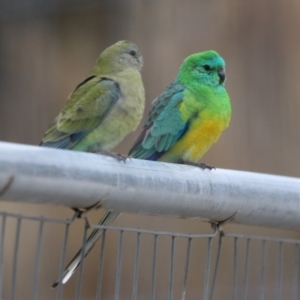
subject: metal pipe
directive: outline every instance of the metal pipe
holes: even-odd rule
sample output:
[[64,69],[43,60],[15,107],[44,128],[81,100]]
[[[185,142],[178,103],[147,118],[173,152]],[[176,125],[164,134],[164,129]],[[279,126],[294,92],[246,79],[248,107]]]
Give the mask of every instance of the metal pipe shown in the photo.
[[[99,207],[104,209],[134,213],[175,216],[183,218],[197,218],[209,221],[218,222],[235,216],[229,221],[233,223],[300,230],[300,179],[296,178],[220,169],[211,171],[189,166],[129,159],[124,163],[113,158],[100,155],[73,151],[52,149],[11,143],[0,142],[0,201],[29,202],[38,204],[61,205],[81,208],[91,206],[100,200]],[[7,186],[10,179],[11,185]]]

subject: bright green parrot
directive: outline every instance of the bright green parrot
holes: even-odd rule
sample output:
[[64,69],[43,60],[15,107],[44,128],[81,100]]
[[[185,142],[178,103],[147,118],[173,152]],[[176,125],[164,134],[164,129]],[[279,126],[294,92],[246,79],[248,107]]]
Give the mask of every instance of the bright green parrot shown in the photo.
[[[154,102],[143,129],[129,153],[129,155],[135,158],[176,163],[183,163],[211,169],[212,167],[197,162],[218,139],[224,129],[229,125],[231,114],[231,109],[230,100],[225,88],[225,62],[216,51],[207,51],[191,55],[184,60],[180,68],[178,76]],[[87,240],[84,255],[87,255],[101,235],[102,229],[95,229]],[[108,224],[112,223],[121,213],[115,211],[113,212],[107,212],[98,225]],[[69,265],[69,271],[74,271],[79,264],[82,250],[80,250]],[[65,277],[65,282],[69,279]]]
[[[87,78],[77,86],[73,93],[69,96],[68,100],[61,112],[56,118],[53,123],[46,132],[39,146],[90,152],[96,152],[112,156],[118,159],[124,159],[125,158],[109,151],[122,141],[125,136],[136,129],[140,122],[143,115],[145,103],[145,94],[142,80],[140,72],[143,62],[141,54],[137,46],[129,41],[119,41],[102,52],[99,57],[96,64]],[[67,281],[77,266],[79,262],[67,267],[61,280],[62,282]],[[59,278],[52,286],[56,286],[60,280]],[[109,225],[110,218],[106,218]]]
[[143,129],[129,153],[132,157],[149,160],[176,163],[182,163],[199,166],[203,168],[213,168],[204,164],[197,163],[207,151],[218,139],[225,128],[229,125],[231,114],[231,109],[230,100],[225,87],[225,62],[216,51],[206,51],[191,55],[184,60],[180,68],[178,76],[154,102]]

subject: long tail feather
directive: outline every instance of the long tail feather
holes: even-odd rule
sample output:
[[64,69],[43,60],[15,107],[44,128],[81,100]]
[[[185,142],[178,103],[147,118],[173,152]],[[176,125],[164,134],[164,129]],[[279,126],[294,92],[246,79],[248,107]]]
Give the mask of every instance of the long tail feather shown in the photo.
[[[85,247],[84,249],[81,248],[67,266],[63,272],[61,277],[60,277],[53,283],[52,288],[55,288],[59,283],[60,281],[63,285],[64,284],[68,281],[75,271],[80,264],[81,262],[82,255],[82,251],[84,251],[83,257],[84,259],[94,246],[95,244],[101,236],[103,232],[103,229],[95,229],[88,238],[86,242]],[[119,212],[107,212],[97,225],[110,225],[120,214]]]

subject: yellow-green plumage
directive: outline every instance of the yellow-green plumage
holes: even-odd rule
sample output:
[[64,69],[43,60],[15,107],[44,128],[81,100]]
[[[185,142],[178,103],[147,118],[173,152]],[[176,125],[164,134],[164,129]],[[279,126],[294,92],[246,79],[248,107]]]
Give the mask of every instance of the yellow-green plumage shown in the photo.
[[145,100],[144,89],[140,72],[142,65],[142,58],[138,47],[133,43],[126,41],[121,41],[108,48],[100,55],[98,60],[89,77],[79,85],[70,96],[64,108],[47,131],[42,139],[41,146],[48,147],[68,149],[80,151],[87,151],[110,150],[114,147],[128,134],[136,129],[143,115]]
[[[136,129],[143,115],[145,102],[145,94],[140,72],[142,65],[142,56],[137,46],[131,42],[125,41],[120,41],[105,50],[100,55],[96,64],[88,78],[78,85],[75,90],[69,97],[67,103],[46,132],[40,145],[44,147],[49,147],[89,152],[108,151],[115,147],[125,136]],[[59,282],[66,283],[81,262],[81,249],[71,261],[63,272],[62,277],[57,279],[53,286],[57,286]],[[90,235],[84,250],[84,257],[92,249],[96,241],[101,235],[102,231],[96,230]],[[110,224],[114,219],[114,213],[101,221],[101,224]]]
[[228,126],[231,115],[231,111],[230,100],[224,85],[225,77],[225,61],[214,51],[208,51],[194,54],[186,58],[181,65],[178,76],[154,102],[143,130],[130,151],[130,155],[137,158],[175,163],[181,161],[188,163],[197,163],[210,147],[216,142],[223,131]]
[[96,150],[100,148],[105,150],[109,150],[115,147],[126,135],[132,131],[134,131],[140,122],[143,115],[145,102],[144,101],[144,90],[140,74],[132,70],[128,70],[124,73],[120,72],[115,76],[106,76],[119,84],[120,88],[120,93],[119,98],[113,109],[112,108],[106,117],[96,129],[92,131],[82,140],[72,147],[72,150],[78,150],[85,151],[86,145],[92,145],[91,150]]

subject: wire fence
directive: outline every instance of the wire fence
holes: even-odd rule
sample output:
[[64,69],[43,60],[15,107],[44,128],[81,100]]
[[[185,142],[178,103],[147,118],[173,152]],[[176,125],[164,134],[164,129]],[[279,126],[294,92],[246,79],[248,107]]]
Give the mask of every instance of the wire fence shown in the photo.
[[[59,285],[56,290],[51,290],[51,297],[45,296],[45,288],[40,287],[41,273],[45,277],[48,271],[43,268],[51,257],[42,254],[49,252],[43,241],[49,226],[55,225],[60,227],[60,240],[56,249],[60,255],[59,260],[52,263],[56,264],[57,274],[62,273],[68,254],[73,255],[67,250],[70,239],[70,227],[73,221],[64,219],[54,219],[20,215],[2,212],[1,216],[0,273],[0,295],[1,299],[188,299],[299,299],[298,285],[299,267],[299,246],[300,240],[292,239],[266,237],[243,234],[228,233],[216,227],[211,233],[203,234],[187,234],[172,232],[145,230],[133,228],[100,226],[104,231],[100,244],[97,261],[98,269],[92,290],[86,296],[82,291],[82,286],[91,280],[88,269],[84,270],[84,264],[80,264],[72,296],[68,297],[64,293],[66,285]],[[31,255],[31,265],[25,272],[20,266],[24,255],[22,251],[26,242],[23,238],[25,233],[22,229],[29,221],[31,225],[33,244]],[[24,276],[30,278],[30,293],[24,298],[22,290]],[[83,221],[84,227],[83,233],[75,237],[83,242],[90,228]],[[106,272],[110,272],[113,279],[109,286],[104,289]],[[108,256],[108,248],[113,239],[117,248]],[[222,250],[226,242],[230,249],[225,256]],[[49,276],[47,281],[49,292],[53,278]],[[11,246],[7,243],[8,236],[14,236]],[[112,267],[107,265],[107,257],[114,262]],[[9,251],[12,255],[12,261],[6,260]],[[219,284],[223,282],[226,275],[226,288]],[[100,227],[92,224],[91,228]],[[128,246],[131,251],[125,251]],[[147,249],[143,246],[147,242]],[[220,272],[221,268],[227,272]]]
[[[207,172],[190,167],[133,160],[125,164],[101,156],[5,143],[0,143],[0,200],[21,203],[31,206],[29,213],[14,214],[5,209],[5,202],[1,202],[0,225],[0,299],[169,299],[208,299],[300,299],[298,288],[299,274],[299,233],[300,188],[299,179],[269,175],[221,170]],[[63,205],[69,207],[83,207],[95,203],[98,198],[100,207],[134,213],[138,212],[162,215],[168,223],[167,215],[188,218],[199,217],[213,224],[204,228],[199,220],[193,221],[193,234],[176,229],[169,231],[112,226],[99,226],[91,222],[69,218],[53,218],[40,216],[37,204]],[[84,245],[86,238],[92,229],[101,227],[105,230],[97,246],[80,266],[72,279],[64,285],[59,284],[55,290],[50,286],[74,254],[74,248]],[[275,228],[265,234],[247,225],[269,226]],[[227,223],[244,224],[240,230]]]

